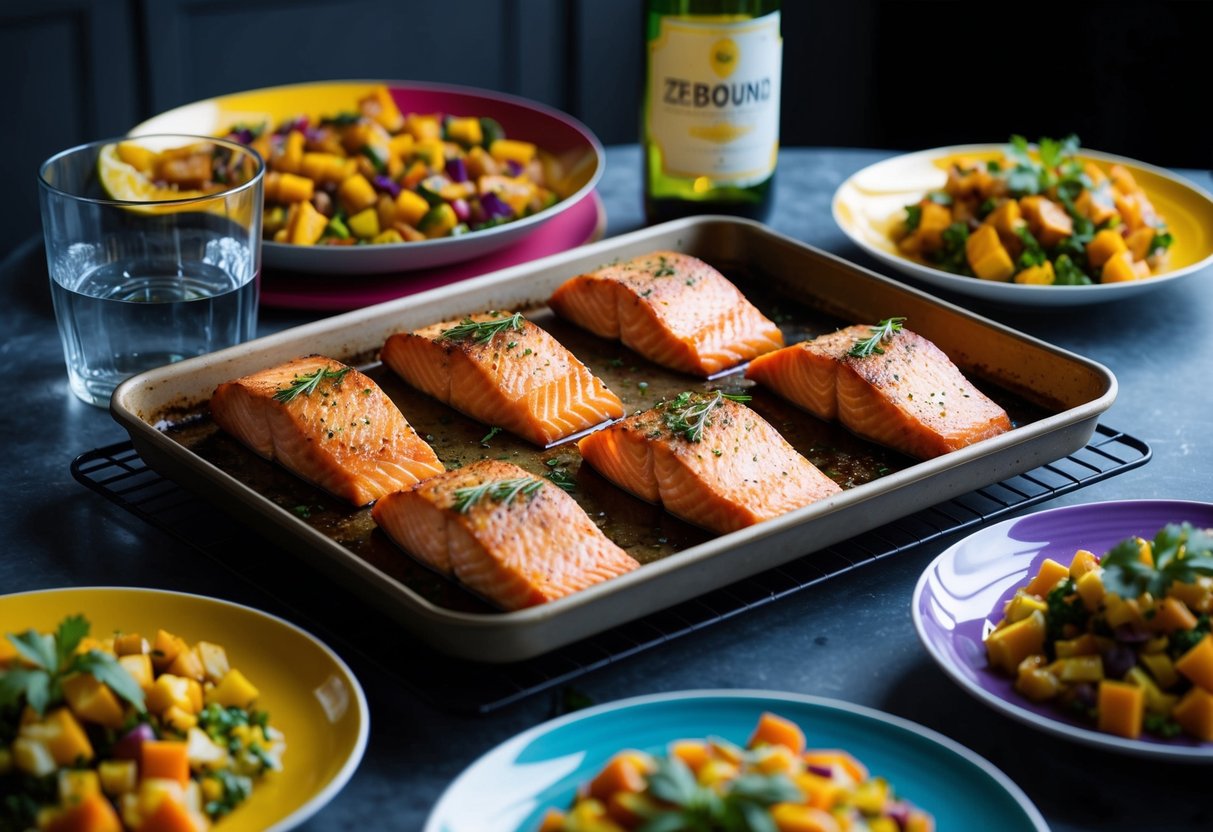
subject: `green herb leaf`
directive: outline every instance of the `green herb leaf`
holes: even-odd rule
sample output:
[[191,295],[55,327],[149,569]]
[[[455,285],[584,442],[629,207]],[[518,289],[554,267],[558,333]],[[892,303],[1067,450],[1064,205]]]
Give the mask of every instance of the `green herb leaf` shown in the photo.
[[500,427],[492,426],[486,435],[480,439],[480,444],[483,446],[488,447],[488,443],[498,434],[503,430]]
[[905,317],[893,317],[882,320],[874,327],[869,328],[871,334],[869,338],[857,340],[847,354],[853,357],[865,357],[875,354],[883,354],[884,351],[881,344],[890,340],[897,333],[902,331]]
[[921,223],[922,211],[922,206],[918,204],[912,204],[905,207],[906,214],[905,227],[908,233],[917,229]]
[[20,705],[22,698],[40,714],[44,712],[49,688],[50,676],[45,670],[14,667],[0,673],[0,708],[15,707]]
[[56,641],[54,636],[41,634],[29,628],[25,633],[7,635],[10,641],[24,658],[38,667],[52,673],[58,669]]
[[87,636],[90,629],[88,621],[80,614],[68,617],[61,621],[57,629],[56,644],[56,658],[55,669],[62,668],[74,654],[82,639]]
[[442,331],[438,339],[461,341],[469,339],[476,343],[483,343],[490,340],[499,333],[510,330],[523,331],[525,320],[519,312],[512,315],[491,320],[477,322],[470,318],[464,318],[458,325]]
[[133,705],[137,712],[142,713],[146,710],[143,692],[137,682],[126,669],[121,666],[113,656],[96,650],[91,650],[79,656],[69,665],[68,672],[86,672],[112,689],[114,693]]
[[276,391],[273,398],[282,403],[288,403],[300,395],[310,395],[317,390],[323,381],[327,380],[332,381],[334,385],[338,384],[350,370],[350,367],[343,367],[337,370],[331,370],[324,368],[318,369],[314,372],[295,376],[287,387]]
[[453,508],[460,513],[468,513],[474,505],[485,498],[508,506],[515,498],[522,496],[529,499],[543,487],[543,481],[529,477],[518,477],[508,479],[484,482],[478,485],[455,489]]
[[1116,544],[1101,560],[1105,589],[1125,599],[1133,599],[1148,591],[1156,597],[1162,597],[1173,582],[1191,583],[1199,576],[1213,576],[1213,536],[1209,531],[1197,529],[1187,522],[1179,524],[1169,524],[1157,532],[1152,542],[1154,566],[1141,562],[1136,539],[1127,539]]
[[710,414],[727,399],[736,402],[750,401],[751,397],[743,394],[726,394],[719,390],[709,395],[692,393],[688,391],[679,394],[672,401],[660,403],[658,407],[664,410],[664,422],[676,434],[681,435],[689,441],[696,442],[701,440],[704,429],[711,424]]

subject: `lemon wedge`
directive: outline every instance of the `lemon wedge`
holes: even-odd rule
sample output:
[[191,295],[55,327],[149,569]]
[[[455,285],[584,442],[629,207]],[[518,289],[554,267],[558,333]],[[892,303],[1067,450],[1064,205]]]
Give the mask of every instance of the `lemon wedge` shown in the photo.
[[135,202],[146,202],[187,199],[207,195],[203,190],[181,190],[157,186],[145,172],[151,169],[156,153],[137,144],[124,142],[106,145],[99,152],[97,165],[100,184],[107,195],[112,199]]

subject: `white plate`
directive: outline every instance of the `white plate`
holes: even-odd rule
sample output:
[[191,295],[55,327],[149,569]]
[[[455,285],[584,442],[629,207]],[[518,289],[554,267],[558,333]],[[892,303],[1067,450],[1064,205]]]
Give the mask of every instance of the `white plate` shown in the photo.
[[568,808],[578,785],[590,779],[615,752],[629,747],[661,754],[670,740],[716,736],[743,746],[764,710],[792,720],[804,730],[810,748],[842,748],[855,755],[873,774],[887,779],[897,796],[934,815],[938,830],[972,829],[971,819],[981,817],[981,832],[1046,832],[1047,824],[1026,795],[1001,771],[965,747],[918,724],[878,711],[844,702],[793,693],[745,690],[696,690],[636,697],[586,709],[543,723],[504,742],[473,763],[446,789],[428,819],[423,832],[535,832],[547,808]]
[[1213,762],[1213,744],[1185,737],[1168,740],[1144,736],[1135,740],[1104,733],[1067,717],[1048,703],[1035,704],[1014,691],[1011,679],[988,669],[982,635],[998,622],[1004,602],[1038,570],[1045,557],[1068,565],[1079,548],[1102,554],[1123,539],[1136,535],[1149,539],[1166,524],[1186,521],[1202,527],[1213,527],[1213,504],[1193,501],[1132,500],[1094,503],[1051,509],[1000,522],[975,532],[941,553],[923,573],[913,594],[912,615],[918,636],[935,662],[968,693],[995,710],[1033,728],[1093,747],[1174,762]]
[[928,191],[944,187],[947,168],[940,161],[961,155],[1002,154],[1007,144],[975,144],[931,149],[898,156],[878,162],[852,175],[836,190],[832,202],[832,216],[843,232],[868,254],[902,274],[941,289],[985,301],[1020,306],[1075,306],[1118,300],[1153,291],[1178,280],[1202,272],[1213,263],[1213,196],[1190,182],[1166,170],[1126,158],[1081,148],[1078,156],[1106,166],[1115,163],[1126,166],[1147,192],[1176,239],[1170,251],[1171,270],[1154,277],[1130,282],[1076,286],[1039,286],[986,280],[953,274],[910,259],[898,251],[888,233],[904,216],[904,207],[921,199]]

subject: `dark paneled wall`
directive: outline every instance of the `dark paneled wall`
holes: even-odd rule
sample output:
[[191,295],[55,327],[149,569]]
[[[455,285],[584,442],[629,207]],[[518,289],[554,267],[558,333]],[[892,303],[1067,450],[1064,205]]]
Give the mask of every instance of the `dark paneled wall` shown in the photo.
[[[0,256],[38,231],[36,167],[46,156],[79,142],[117,135],[158,112],[205,97],[283,83],[345,78],[442,81],[510,92],[564,109],[585,121],[607,145],[636,141],[643,67],[643,0],[0,0],[0,76],[9,80],[0,152],[0,180],[9,184],[9,221],[0,224]],[[786,0],[782,16],[785,47],[781,133],[783,144],[910,149],[976,141],[1001,141],[1014,131],[1032,138],[1075,132],[1089,146],[1169,166],[1213,167],[1213,146],[1203,125],[1213,7],[1212,2],[1056,2],[1029,6],[933,0]]]

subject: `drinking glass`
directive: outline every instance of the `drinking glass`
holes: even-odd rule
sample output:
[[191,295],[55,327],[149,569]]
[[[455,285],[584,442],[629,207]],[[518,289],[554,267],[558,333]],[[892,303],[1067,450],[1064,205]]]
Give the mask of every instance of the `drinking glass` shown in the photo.
[[160,135],[97,141],[62,151],[40,166],[40,202],[52,297],[72,392],[90,405],[106,406],[119,382],[142,371],[244,342],[254,337],[258,310],[264,165],[257,153],[237,143],[202,136]]

